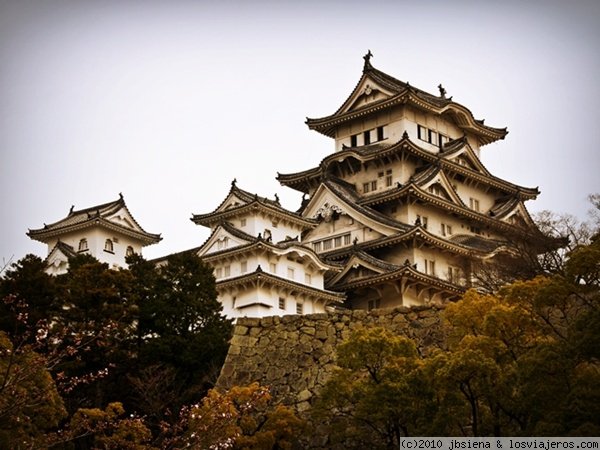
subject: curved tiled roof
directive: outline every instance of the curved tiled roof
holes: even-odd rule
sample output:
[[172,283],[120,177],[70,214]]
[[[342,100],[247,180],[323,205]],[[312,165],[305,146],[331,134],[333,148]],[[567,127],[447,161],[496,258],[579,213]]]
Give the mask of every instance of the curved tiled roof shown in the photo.
[[[287,210],[281,206],[278,200],[273,200],[253,194],[236,186],[235,182],[232,182],[232,186],[227,196],[215,210],[209,213],[203,214],[194,214],[190,220],[197,224],[209,226],[213,224],[222,222],[229,218],[245,213],[250,209],[259,208],[277,217],[295,222],[300,225],[308,227],[317,226],[316,222],[311,221],[301,216],[299,213]],[[245,203],[222,210],[219,210],[232,195],[234,195]]]
[[273,251],[282,251],[292,249],[309,255],[324,266],[329,270],[337,270],[342,269],[340,265],[334,262],[326,261],[312,249],[301,244],[296,240],[290,240],[274,243],[264,239],[262,236],[252,236],[236,228],[228,222],[222,222],[215,228],[211,234],[199,249],[208,243],[220,227],[232,235],[248,242],[247,244],[240,245],[221,250],[208,254],[202,256],[203,260],[208,261],[221,258],[225,256],[248,252],[261,247],[269,248]]
[[316,183],[320,181],[329,170],[331,165],[352,157],[359,161],[364,162],[385,157],[394,154],[407,152],[433,165],[438,165],[445,170],[470,178],[508,193],[517,194],[524,200],[536,198],[539,193],[538,188],[530,188],[519,186],[491,175],[482,164],[485,174],[471,168],[463,166],[446,158],[469,143],[464,139],[458,139],[446,145],[443,152],[438,155],[424,149],[412,142],[406,134],[401,140],[387,145],[373,144],[369,146],[351,147],[345,147],[340,151],[331,154],[322,159],[318,167],[295,173],[287,174],[278,174],[277,179],[281,184],[307,193],[308,179]]
[[359,203],[360,197],[353,185],[335,177],[331,177],[324,180],[323,184],[329,188],[333,192],[349,204],[360,213],[375,221],[395,228],[399,230],[405,230],[411,227],[403,223],[389,217],[367,206],[364,206]]
[[333,286],[337,290],[348,291],[362,287],[370,286],[404,278],[408,278],[438,289],[448,294],[452,297],[458,296],[465,292],[466,289],[462,287],[428,274],[422,273],[409,264],[406,264],[395,270],[379,274],[376,274],[359,279],[350,281],[346,283],[341,283]]
[[[44,224],[44,227],[40,229],[30,229],[27,234],[30,238],[43,242],[49,238],[57,236],[69,232],[85,228],[94,225],[100,225],[113,230],[136,238],[144,242],[146,245],[159,242],[162,239],[160,234],[154,234],[146,232],[133,217],[126,205],[123,197],[120,193],[119,199],[103,204],[75,211],[73,206],[66,217],[58,221],[51,224]],[[107,219],[122,208],[124,208],[133,222],[134,228],[130,228],[114,222]]]
[[[465,128],[478,135],[482,145],[504,138],[508,133],[506,129],[495,128],[484,125],[482,120],[476,120],[470,110],[462,105],[452,101],[452,99],[433,95],[412,86],[408,82],[403,82],[375,68],[370,63],[365,65],[362,75],[351,94],[335,113],[329,116],[313,119],[307,118],[306,123],[310,128],[330,137],[334,137],[336,128],[343,123],[390,107],[394,105],[410,103],[420,108],[439,114],[452,114],[460,128]],[[350,106],[350,102],[354,97],[358,88],[366,79],[370,79],[389,91],[392,95],[388,98],[376,101],[352,111],[347,110]]]
[[321,289],[299,283],[295,281],[280,277],[263,271],[259,266],[254,272],[218,281],[216,284],[217,289],[236,285],[254,281],[263,280],[278,286],[289,288],[322,299],[327,302],[340,303],[345,299],[345,294],[338,292]]

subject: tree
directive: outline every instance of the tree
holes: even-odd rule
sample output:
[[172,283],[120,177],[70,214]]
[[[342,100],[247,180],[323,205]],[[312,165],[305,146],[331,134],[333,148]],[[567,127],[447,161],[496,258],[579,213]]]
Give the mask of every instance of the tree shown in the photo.
[[148,417],[154,430],[158,430],[162,421],[172,422],[178,419],[175,414],[183,405],[198,402],[214,384],[226,355],[232,330],[232,321],[222,316],[222,307],[218,300],[212,269],[193,253],[184,253],[169,256],[166,264],[159,267],[136,254],[127,260],[134,279],[134,289],[132,293],[139,308],[139,322],[136,334],[138,357],[128,376],[131,388],[129,404]]
[[184,442],[186,446],[201,449],[223,449],[227,448],[238,449],[268,450],[273,449],[290,449],[297,440],[305,424],[293,412],[290,408],[279,405],[273,405],[272,399],[267,388],[254,383],[248,386],[234,387],[224,393],[211,389],[200,405],[193,407],[190,412],[188,429]]
[[316,404],[314,415],[316,421],[329,422],[331,443],[341,443],[346,447],[397,448],[400,436],[419,435],[430,435],[429,420],[435,408],[433,393],[424,379],[426,375],[424,361],[417,355],[415,344],[408,338],[397,336],[382,328],[371,328],[355,330],[346,342],[340,344],[337,350],[337,362],[339,369],[325,385]]
[[43,356],[33,351],[30,346],[24,346],[16,350],[5,332],[0,331],[0,448],[33,448],[40,447],[47,431],[54,429],[67,414],[55,384],[47,368]]

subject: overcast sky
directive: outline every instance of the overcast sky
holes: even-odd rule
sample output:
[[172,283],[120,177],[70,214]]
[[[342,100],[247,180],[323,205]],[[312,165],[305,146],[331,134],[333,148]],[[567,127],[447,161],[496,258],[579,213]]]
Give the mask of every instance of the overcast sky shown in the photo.
[[146,248],[143,254],[151,258],[197,246],[205,240],[209,231],[190,222],[191,214],[210,212],[224,199],[235,176],[240,187],[272,198],[277,191],[285,208],[298,209],[300,194],[279,185],[275,175],[309,169],[334,150],[332,140],[306,128],[305,118],[331,115],[349,95],[362,74],[363,56],[370,48],[374,67],[433,94],[441,82],[449,94],[492,127],[509,127],[507,139],[482,148],[482,161],[493,174],[524,187],[540,186],[541,197],[526,204],[531,212],[547,209],[586,217],[588,193],[600,192],[600,124],[598,111],[600,103],[600,1],[335,1],[260,2],[244,1],[0,1],[0,174],[1,210],[0,259],[19,259],[29,252],[46,257],[46,246],[26,237],[26,231],[63,218],[73,204],[78,209],[114,200],[121,191],[131,212],[146,231],[163,234],[163,242]]

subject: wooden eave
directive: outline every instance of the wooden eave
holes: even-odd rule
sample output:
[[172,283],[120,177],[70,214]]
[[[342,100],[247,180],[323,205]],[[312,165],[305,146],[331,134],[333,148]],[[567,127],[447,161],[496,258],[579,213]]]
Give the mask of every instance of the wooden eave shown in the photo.
[[142,242],[144,246],[157,243],[163,238],[158,234],[151,234],[146,232],[142,232],[125,227],[100,217],[92,217],[85,221],[62,227],[57,227],[49,229],[28,230],[27,235],[33,239],[45,243],[52,238],[61,236],[67,233],[83,230],[95,226],[99,226],[132,238]]
[[[502,243],[497,242],[498,246],[493,250],[489,252],[443,238],[432,234],[427,230],[421,226],[415,226],[409,231],[405,233],[387,236],[355,244],[359,250],[372,250],[387,247],[409,241],[414,240],[426,243],[431,246],[455,254],[483,259],[488,258],[505,247]],[[353,254],[352,246],[328,252],[321,253],[325,258],[336,260]]]
[[[317,167],[293,174],[279,174],[277,179],[281,184],[305,193],[309,192],[310,187],[317,186],[331,164],[342,162],[351,156],[362,163],[377,159],[406,152],[433,164],[438,164],[450,173],[459,174],[468,179],[474,180],[486,186],[490,186],[502,192],[516,194],[524,200],[535,199],[539,194],[538,188],[529,188],[516,185],[491,175],[482,163],[481,167],[486,171],[482,173],[449,160],[445,158],[468,144],[465,139],[451,141],[445,147],[452,146],[452,151],[446,155],[445,150],[440,154],[435,154],[423,149],[406,136],[398,142],[376,152],[365,151],[365,147],[349,147],[325,157]],[[365,198],[365,204],[369,204],[371,199],[387,195],[384,193],[371,196]],[[457,141],[461,142],[457,148]]]
[[450,115],[461,129],[467,130],[477,136],[481,145],[485,145],[504,138],[508,133],[507,129],[495,128],[483,125],[481,121],[477,121],[469,110],[460,104],[451,101],[442,107],[417,95],[411,87],[407,87],[393,97],[372,103],[362,108],[316,119],[307,118],[306,123],[310,129],[335,139],[337,128],[342,124],[375,114],[380,111],[399,105],[411,105],[428,112],[439,115]]
[[466,290],[465,288],[424,273],[418,271],[409,265],[405,265],[397,270],[364,278],[335,286],[335,290],[346,291],[350,291],[355,289],[377,285],[405,278],[417,281],[427,286],[435,288],[446,293],[451,297],[457,297],[463,294]]
[[245,285],[249,283],[255,284],[261,282],[268,285],[276,286],[288,289],[294,292],[299,292],[305,295],[320,299],[328,303],[342,303],[345,298],[345,294],[332,291],[319,289],[293,281],[265,272],[259,268],[251,273],[231,278],[216,282],[216,290],[235,287],[241,285]]
[[210,227],[216,223],[219,223],[233,217],[237,217],[248,213],[253,214],[259,211],[281,220],[290,222],[304,228],[313,228],[317,226],[318,222],[303,217],[297,214],[280,207],[271,206],[257,199],[249,203],[234,207],[218,212],[214,212],[201,215],[193,215],[191,221],[197,224]]
[[341,270],[342,266],[335,263],[325,261],[311,249],[300,244],[282,246],[268,242],[261,238],[255,238],[254,242],[237,246],[211,253],[207,255],[203,255],[202,258],[205,262],[210,263],[226,258],[233,258],[252,253],[256,251],[269,251],[279,256],[284,256],[290,253],[295,252],[302,256],[306,256],[312,260],[314,264],[318,266],[325,271],[337,271]]

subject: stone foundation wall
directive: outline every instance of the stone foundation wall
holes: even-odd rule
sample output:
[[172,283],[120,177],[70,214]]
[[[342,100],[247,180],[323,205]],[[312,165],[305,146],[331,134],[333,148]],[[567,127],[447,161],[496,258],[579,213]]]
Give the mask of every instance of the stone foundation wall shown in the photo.
[[409,308],[403,307],[366,312],[357,310],[344,312],[276,317],[238,319],[227,357],[216,386],[226,389],[236,385],[246,385],[254,381],[269,387],[275,400],[295,408],[301,415],[309,409],[319,390],[328,379],[335,365],[335,350],[337,345],[349,337],[353,330],[360,327],[384,327],[398,334],[411,338],[415,341],[420,352],[426,354],[432,347],[444,347],[444,333],[440,316],[441,306],[422,306]]

